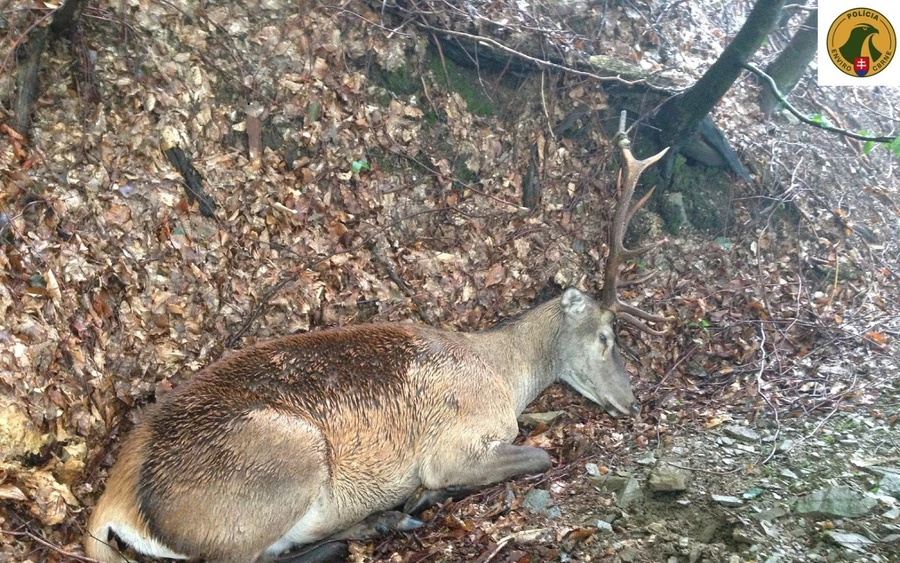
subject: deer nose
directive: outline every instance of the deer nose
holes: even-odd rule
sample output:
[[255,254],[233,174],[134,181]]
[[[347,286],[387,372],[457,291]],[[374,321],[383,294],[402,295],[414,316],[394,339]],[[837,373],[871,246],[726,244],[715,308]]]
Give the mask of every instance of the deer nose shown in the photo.
[[641,404],[637,401],[636,400],[631,404],[630,408],[630,412],[632,416],[637,416],[641,413],[642,408]]

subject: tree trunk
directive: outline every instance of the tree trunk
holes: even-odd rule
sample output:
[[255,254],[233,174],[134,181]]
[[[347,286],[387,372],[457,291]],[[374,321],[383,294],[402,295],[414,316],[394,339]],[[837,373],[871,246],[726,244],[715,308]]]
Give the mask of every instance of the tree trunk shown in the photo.
[[[785,96],[793,89],[802,77],[809,64],[815,56],[817,48],[817,10],[812,10],[784,50],[766,67],[765,71],[775,82],[780,92]],[[767,85],[763,84],[759,99],[761,111],[768,115],[774,110],[778,102],[774,94]]]
[[700,79],[697,83],[685,92],[670,99],[661,106],[654,119],[654,125],[659,128],[659,136],[663,144],[677,146],[680,140],[689,137],[697,128],[700,122],[712,109],[724,95],[742,72],[741,65],[747,62],[763,42],[778,20],[785,0],[758,0],[741,29],[719,58]]
[[54,13],[50,28],[53,33],[58,36],[63,36],[67,34],[74,28],[80,17],[88,0],[66,0],[62,6]]

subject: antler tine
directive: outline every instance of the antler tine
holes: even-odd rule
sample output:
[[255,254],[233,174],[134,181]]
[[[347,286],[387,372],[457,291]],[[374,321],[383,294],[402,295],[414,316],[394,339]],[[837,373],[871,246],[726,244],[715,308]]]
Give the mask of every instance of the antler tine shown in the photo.
[[653,186],[644,196],[633,205],[631,207],[625,220],[626,224],[630,224],[631,221],[636,213],[649,199],[655,191],[656,186]]
[[[619,311],[616,317],[627,323],[652,336],[662,336],[667,333],[667,329],[657,330],[652,328],[638,319],[626,312]],[[657,322],[665,322],[669,320],[669,318],[657,317],[656,318],[647,320],[653,320]]]
[[625,131],[625,112],[623,111],[619,121],[618,143],[625,165],[625,178],[619,175],[620,194],[609,236],[609,252],[605,272],[601,300],[604,306],[617,313],[622,320],[651,335],[658,336],[665,334],[665,330],[660,331],[652,328],[640,320],[658,323],[666,322],[669,318],[657,316],[621,302],[617,294],[617,287],[619,270],[626,260],[636,257],[664,243],[665,239],[636,249],[626,249],[623,244],[624,235],[627,226],[638,209],[646,203],[652,193],[653,189],[632,206],[631,201],[639,179],[644,170],[661,159],[667,153],[668,147],[657,154],[642,160],[635,159],[630,149],[630,144]]

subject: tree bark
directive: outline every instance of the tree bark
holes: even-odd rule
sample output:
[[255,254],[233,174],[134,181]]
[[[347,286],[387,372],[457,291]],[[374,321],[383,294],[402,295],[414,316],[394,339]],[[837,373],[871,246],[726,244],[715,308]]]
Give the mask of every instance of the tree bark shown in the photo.
[[[817,10],[812,10],[796,32],[787,46],[765,69],[766,74],[773,78],[779,90],[785,97],[796,85],[802,77],[810,62],[815,56],[817,48]],[[760,94],[759,101],[761,111],[768,115],[775,109],[778,101],[768,85],[764,84]]]
[[63,36],[68,33],[75,27],[88,0],[66,0],[62,6],[54,13],[50,28],[54,35]]
[[659,128],[660,139],[664,145],[678,146],[680,140],[692,135],[701,121],[713,108],[729,89],[742,71],[741,65],[746,63],[764,41],[777,22],[785,0],[758,0],[741,29],[719,58],[700,79],[697,83],[685,92],[670,99],[661,106],[653,121],[655,126]]

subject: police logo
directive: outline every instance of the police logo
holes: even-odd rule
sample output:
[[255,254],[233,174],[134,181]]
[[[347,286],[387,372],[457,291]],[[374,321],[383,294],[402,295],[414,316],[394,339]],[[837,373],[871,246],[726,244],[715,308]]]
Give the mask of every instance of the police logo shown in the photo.
[[844,12],[830,25],[826,40],[829,57],[834,65],[845,74],[856,77],[871,77],[885,69],[895,56],[897,43],[893,26],[880,12],[866,8],[855,8]]

